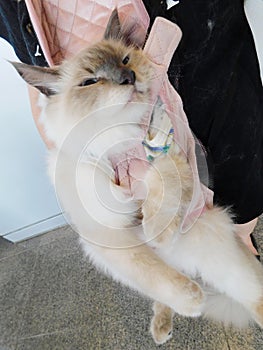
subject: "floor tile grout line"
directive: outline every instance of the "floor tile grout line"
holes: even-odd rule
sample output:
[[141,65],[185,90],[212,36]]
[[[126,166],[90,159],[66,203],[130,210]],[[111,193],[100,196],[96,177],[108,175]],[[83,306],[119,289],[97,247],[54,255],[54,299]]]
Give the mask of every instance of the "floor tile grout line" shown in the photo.
[[5,257],[1,258],[0,257],[0,262],[4,261],[17,256],[18,255],[20,255],[31,250],[36,249],[36,247],[34,248],[27,248],[23,249],[20,251],[13,254],[11,254]]
[[35,256],[35,260],[32,268],[31,279],[30,277],[29,287],[26,293],[22,307],[22,311],[21,320],[19,323],[19,324],[15,339],[15,347],[17,347],[18,341],[18,335],[22,327],[23,322],[23,318],[25,311],[26,305],[29,299],[29,296],[32,289],[33,281],[34,277],[34,273],[37,263],[37,262],[39,258],[39,253],[35,252],[34,251]]
[[18,342],[25,340],[33,339],[42,337],[50,335],[63,334],[65,334],[74,331],[74,332],[78,332],[86,329],[87,327],[87,325],[80,325],[82,326],[71,327],[67,327],[60,330],[58,330],[51,332],[47,332],[36,334],[31,336],[21,337],[17,339],[17,343]]
[[[35,335],[23,337],[18,338],[17,341],[18,342],[25,340],[28,340],[42,337],[50,335],[63,334],[67,333],[73,330],[71,329],[73,328],[64,328],[64,329],[51,332],[41,333]],[[75,328],[74,329],[75,331]]]
[[[33,339],[42,337],[50,335],[63,334],[65,334],[73,331],[76,332],[83,330],[85,330],[87,326],[86,325],[82,325],[80,326],[72,327],[68,327],[58,330],[51,332],[45,332],[33,335],[30,335],[25,337],[21,337],[17,338],[17,342],[19,342],[25,340]],[[86,300],[85,298],[82,300]]]
[[231,350],[230,344],[229,343],[228,338],[225,327],[226,326],[222,325],[223,332],[225,336],[227,346],[228,350]]

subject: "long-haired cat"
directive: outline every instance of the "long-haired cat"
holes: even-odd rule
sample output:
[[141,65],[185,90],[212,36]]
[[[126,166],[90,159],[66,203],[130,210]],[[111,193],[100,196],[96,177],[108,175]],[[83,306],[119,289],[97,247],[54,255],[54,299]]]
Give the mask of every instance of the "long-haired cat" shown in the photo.
[[[118,14],[114,11],[108,24],[103,40],[84,50],[55,68],[32,67],[21,63],[12,63],[27,82],[36,87],[46,96],[43,108],[43,119],[48,137],[54,142],[55,148],[49,152],[49,173],[54,183],[61,203],[70,221],[80,235],[84,250],[95,264],[116,279],[154,300],[154,316],[151,323],[151,331],[156,343],[164,343],[171,335],[173,312],[194,317],[202,314],[227,322],[235,322],[241,319],[252,318],[263,328],[263,271],[262,266],[237,237],[231,217],[225,209],[216,207],[205,210],[185,235],[179,232],[182,211],[190,202],[192,190],[192,176],[190,167],[184,155],[172,144],[168,153],[156,158],[145,174],[146,194],[143,202],[130,198],[125,188],[116,183],[111,159],[142,142],[142,125],[149,108],[152,67],[150,62],[141,49],[134,45],[127,45],[127,33],[121,31]],[[164,114],[159,101],[153,112],[152,123],[158,126],[160,116]]]

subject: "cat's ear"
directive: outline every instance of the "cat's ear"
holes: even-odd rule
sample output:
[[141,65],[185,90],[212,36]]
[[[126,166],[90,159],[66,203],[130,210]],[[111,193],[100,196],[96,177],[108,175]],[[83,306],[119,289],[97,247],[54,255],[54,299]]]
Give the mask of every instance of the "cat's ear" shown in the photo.
[[14,67],[23,79],[29,84],[37,88],[41,92],[47,96],[50,96],[58,93],[58,83],[60,76],[58,68],[46,68],[37,66],[33,66],[22,63],[14,62],[9,61]]
[[139,23],[130,23],[126,20],[121,26],[117,8],[112,13],[108,22],[104,35],[104,39],[114,39],[124,41],[122,42],[128,46],[131,45],[138,47],[142,47],[145,41],[145,35],[142,31]]
[[106,28],[104,35],[104,39],[120,39],[121,37],[121,26],[119,18],[117,9],[114,9],[111,15]]

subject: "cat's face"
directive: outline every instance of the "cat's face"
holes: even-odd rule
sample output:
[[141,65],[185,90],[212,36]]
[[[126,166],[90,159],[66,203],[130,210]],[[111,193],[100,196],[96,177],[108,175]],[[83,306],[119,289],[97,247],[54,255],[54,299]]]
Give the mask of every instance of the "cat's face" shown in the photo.
[[99,108],[119,104],[125,105],[129,102],[140,102],[145,103],[149,102],[149,93],[152,74],[151,66],[148,60],[144,55],[141,49],[130,46],[129,48],[120,41],[112,40],[103,40],[103,41],[83,51],[71,60],[64,63],[60,68],[60,74],[61,78],[60,85],[61,93],[64,97],[64,103],[72,114],[76,114],[81,117]]
[[[133,45],[126,45],[119,32],[120,26],[116,11],[111,17],[102,41],[83,50],[74,57],[64,62],[56,68],[49,68],[33,67],[22,64],[13,64],[26,81],[37,88],[48,97],[46,102],[45,111],[46,128],[49,136],[56,144],[58,139],[63,139],[72,127],[85,117],[88,117],[98,110],[102,109],[106,112],[102,115],[113,123],[126,122],[128,117],[132,121],[139,123],[145,110],[137,107],[132,111],[129,102],[138,102],[144,104],[150,103],[150,86],[152,78],[152,70],[150,62],[141,49]],[[115,108],[109,108],[107,113],[108,106],[115,106]],[[125,114],[126,110],[130,112]],[[129,104],[129,108],[125,107]]]

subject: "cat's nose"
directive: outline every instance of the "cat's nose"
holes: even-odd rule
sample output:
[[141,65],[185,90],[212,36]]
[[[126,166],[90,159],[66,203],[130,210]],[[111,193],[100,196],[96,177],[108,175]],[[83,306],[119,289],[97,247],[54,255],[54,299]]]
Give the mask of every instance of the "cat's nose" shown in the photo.
[[123,69],[121,73],[120,80],[119,84],[122,85],[134,85],[136,78],[135,72],[133,70],[127,69]]

